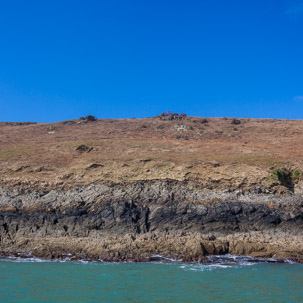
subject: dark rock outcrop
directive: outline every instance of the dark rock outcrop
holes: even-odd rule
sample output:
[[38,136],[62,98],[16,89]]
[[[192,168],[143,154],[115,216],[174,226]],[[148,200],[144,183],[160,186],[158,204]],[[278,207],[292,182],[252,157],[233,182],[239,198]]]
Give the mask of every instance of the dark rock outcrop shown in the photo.
[[81,145],[77,147],[76,150],[77,151],[80,153],[90,153],[88,152],[92,151],[93,147],[92,147],[85,145]]
[[288,258],[299,261],[303,259],[303,239],[302,235],[303,219],[302,201],[296,196],[281,197],[259,194],[245,194],[241,196],[231,193],[206,191],[195,184],[166,180],[168,181],[141,181],[123,184],[101,184],[79,187],[66,191],[52,191],[48,192],[13,190],[2,188],[0,192],[0,251],[2,255],[31,255],[47,258],[64,258],[67,254],[75,258],[101,259],[111,261],[121,261],[125,260],[142,261],[152,260],[154,254],[188,261],[202,261],[206,255],[231,253],[232,254],[266,257]]

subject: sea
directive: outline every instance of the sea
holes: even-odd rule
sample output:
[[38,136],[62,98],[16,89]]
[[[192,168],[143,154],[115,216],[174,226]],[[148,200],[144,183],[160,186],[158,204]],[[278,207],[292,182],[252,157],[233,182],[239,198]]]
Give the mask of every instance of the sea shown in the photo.
[[49,261],[31,258],[24,259],[18,258],[0,259],[0,303],[26,302],[30,303],[41,302],[61,303],[66,302],[80,303],[91,302],[131,302],[135,303],[150,302],[168,303],[187,302],[270,302],[303,302],[303,265],[291,262],[280,263],[273,259],[255,259],[248,257],[238,257],[228,255],[210,257],[208,264],[192,263],[182,263],[181,261],[168,259],[157,255],[159,261],[150,263],[112,263],[81,261],[73,262],[67,261]]

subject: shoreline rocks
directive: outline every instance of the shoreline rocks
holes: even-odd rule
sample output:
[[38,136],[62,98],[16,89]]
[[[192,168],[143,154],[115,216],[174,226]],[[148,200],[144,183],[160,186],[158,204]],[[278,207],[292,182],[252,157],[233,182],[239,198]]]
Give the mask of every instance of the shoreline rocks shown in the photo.
[[266,194],[228,192],[207,190],[198,184],[171,180],[157,181],[142,181],[119,184],[102,183],[79,187],[65,191],[61,190],[44,191],[0,188],[0,255],[5,256],[27,255],[49,259],[65,259],[67,254],[71,254],[73,259],[103,260],[112,262],[123,261],[151,261],[154,255],[159,255],[188,262],[204,262],[207,256],[228,254],[268,258],[287,259],[303,262],[303,211],[301,197],[292,194],[281,196]]

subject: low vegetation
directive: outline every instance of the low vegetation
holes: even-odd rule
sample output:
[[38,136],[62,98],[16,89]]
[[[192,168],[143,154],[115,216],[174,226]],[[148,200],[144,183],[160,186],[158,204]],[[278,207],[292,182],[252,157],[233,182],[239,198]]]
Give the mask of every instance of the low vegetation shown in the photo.
[[[197,180],[212,187],[225,182],[241,187],[262,182],[270,184],[286,184],[289,188],[303,179],[302,169],[303,165],[303,143],[301,136],[303,129],[303,121],[254,119],[240,119],[241,123],[236,132],[232,118],[213,118],[189,117],[184,114],[173,113],[168,111],[154,118],[136,119],[98,119],[94,116],[89,115],[83,118],[54,123],[21,124],[17,125],[0,123],[0,183],[13,185],[22,182],[31,182],[35,184],[81,183],[97,182],[101,180],[123,181],[127,180],[156,179]],[[139,161],[148,158],[148,162]],[[65,178],[66,174],[72,177]],[[288,168],[287,172],[282,168]]]

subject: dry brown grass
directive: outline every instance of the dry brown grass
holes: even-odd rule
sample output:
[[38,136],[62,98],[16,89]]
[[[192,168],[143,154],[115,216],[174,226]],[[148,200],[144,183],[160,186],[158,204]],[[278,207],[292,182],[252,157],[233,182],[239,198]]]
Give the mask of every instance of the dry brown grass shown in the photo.
[[[182,180],[190,178],[208,182],[240,182],[252,183],[267,177],[271,167],[281,167],[285,166],[302,170],[303,166],[303,121],[297,120],[241,119],[241,125],[231,125],[231,118],[211,118],[206,124],[202,123],[203,118],[189,117],[181,121],[162,121],[156,118],[136,119],[99,120],[92,123],[67,125],[61,122],[49,124],[16,125],[0,122],[0,182],[5,185],[28,184],[45,186],[81,184],[103,180],[121,181],[128,180],[168,178]],[[94,148],[90,153],[78,153],[75,148],[83,144]],[[93,163],[102,164],[96,168],[87,168]]]

